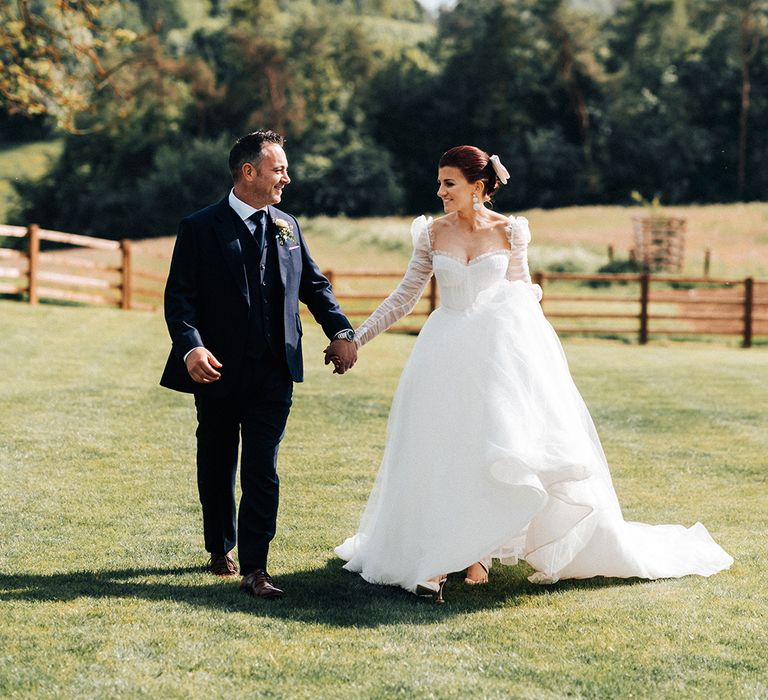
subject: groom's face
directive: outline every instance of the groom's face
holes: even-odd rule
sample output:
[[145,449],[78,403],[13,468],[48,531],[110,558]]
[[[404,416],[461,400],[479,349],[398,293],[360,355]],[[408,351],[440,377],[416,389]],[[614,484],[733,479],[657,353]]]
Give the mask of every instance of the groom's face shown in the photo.
[[280,203],[284,187],[291,182],[288,172],[288,163],[286,155],[282,147],[271,143],[263,146],[262,150],[263,158],[250,170],[245,173],[249,189],[253,199],[261,206]]

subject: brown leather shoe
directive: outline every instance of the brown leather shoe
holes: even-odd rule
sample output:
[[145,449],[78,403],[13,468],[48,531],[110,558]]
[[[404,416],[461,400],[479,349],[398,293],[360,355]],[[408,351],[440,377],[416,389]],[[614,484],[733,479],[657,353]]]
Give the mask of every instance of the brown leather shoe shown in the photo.
[[255,597],[270,598],[279,598],[283,596],[285,592],[273,585],[272,579],[264,569],[257,569],[243,577],[240,585],[240,589],[249,594]]
[[230,577],[238,574],[238,569],[230,553],[225,554],[212,554],[209,561],[208,566],[209,571],[219,576]]

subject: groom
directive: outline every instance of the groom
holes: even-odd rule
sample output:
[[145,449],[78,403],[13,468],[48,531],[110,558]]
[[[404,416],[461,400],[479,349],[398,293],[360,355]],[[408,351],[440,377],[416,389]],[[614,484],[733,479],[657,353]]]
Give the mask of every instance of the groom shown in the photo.
[[[299,301],[305,303],[330,340],[336,372],[343,373],[354,365],[357,355],[350,323],[342,313],[327,281],[311,258],[296,218],[275,208],[290,181],[283,137],[267,129],[242,136],[230,151],[229,164],[234,186],[223,200],[181,220],[165,291],[165,317],[173,345],[160,383],[167,388],[194,394],[197,417],[197,482],[202,509],[205,547],[210,554],[209,570],[224,577],[239,573],[231,553],[237,541],[243,590],[255,596],[269,598],[284,595],[267,573],[268,547],[275,534],[278,499],[277,455],[291,405],[293,382],[303,381]],[[243,441],[240,457],[242,495],[238,514],[234,497],[240,437]]]

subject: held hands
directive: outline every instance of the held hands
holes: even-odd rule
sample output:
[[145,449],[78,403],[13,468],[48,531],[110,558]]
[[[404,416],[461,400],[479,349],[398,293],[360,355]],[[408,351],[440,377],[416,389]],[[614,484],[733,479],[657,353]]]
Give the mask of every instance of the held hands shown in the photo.
[[325,356],[325,364],[334,363],[334,373],[343,374],[347,371],[352,368],[357,360],[357,347],[355,343],[344,339],[338,339],[331,342],[324,350]]
[[195,382],[203,384],[207,384],[217,380],[221,377],[221,373],[217,370],[223,366],[206,348],[199,347],[190,352],[185,361],[188,373]]

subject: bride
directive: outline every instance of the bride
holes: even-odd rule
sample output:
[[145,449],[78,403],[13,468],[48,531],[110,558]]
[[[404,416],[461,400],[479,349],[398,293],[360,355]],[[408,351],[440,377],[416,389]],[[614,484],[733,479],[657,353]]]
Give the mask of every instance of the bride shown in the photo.
[[541,287],[531,284],[526,252],[531,237],[526,218],[501,216],[484,206],[510,176],[498,159],[473,146],[458,146],[447,151],[438,162],[438,193],[446,215],[434,220],[421,216],[412,223],[413,255],[402,282],[355,332],[355,344],[362,347],[412,310],[433,273],[440,285],[442,305],[429,316],[413,348],[392,403],[383,460],[356,534],[334,550],[349,569],[371,583],[397,585],[440,602],[447,573],[466,569],[467,584],[484,583],[493,558],[509,564],[523,558],[536,571],[529,579],[537,584],[592,576],[658,578],[696,574],[708,576],[731,566],[733,559],[713,540],[704,526],[653,525],[624,521],[598,436],[588,411],[570,375],[558,338],[540,309]]

